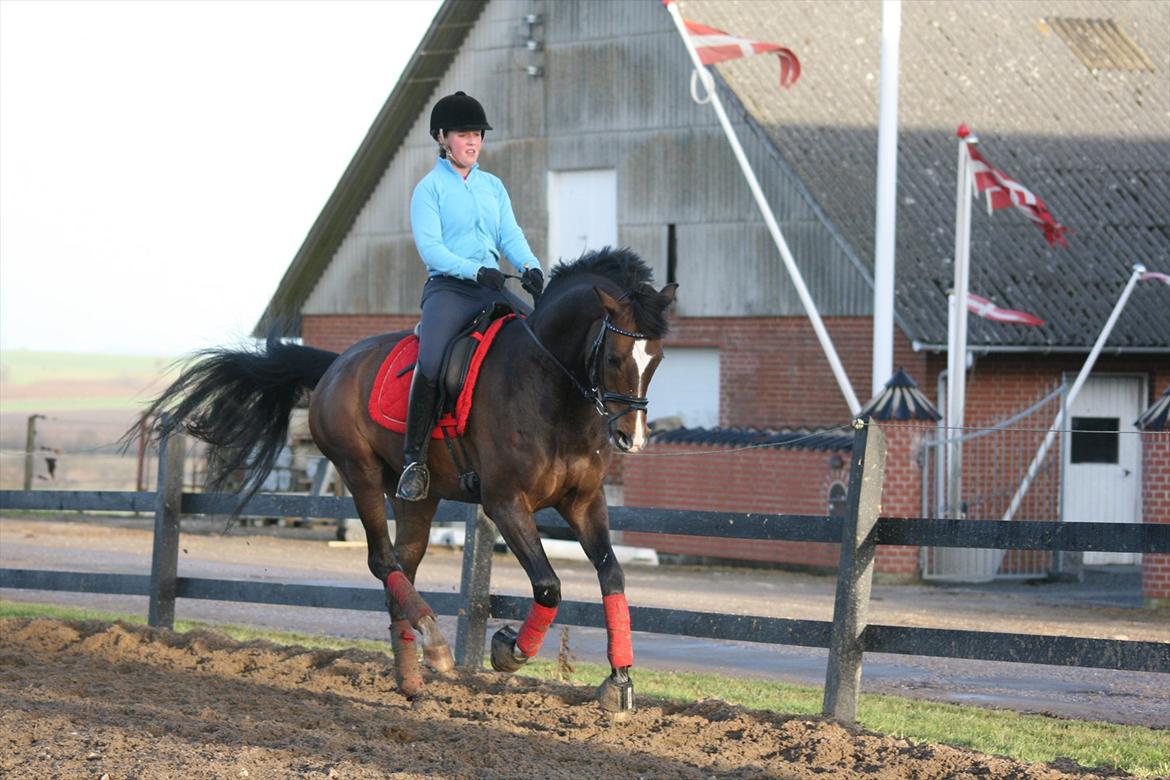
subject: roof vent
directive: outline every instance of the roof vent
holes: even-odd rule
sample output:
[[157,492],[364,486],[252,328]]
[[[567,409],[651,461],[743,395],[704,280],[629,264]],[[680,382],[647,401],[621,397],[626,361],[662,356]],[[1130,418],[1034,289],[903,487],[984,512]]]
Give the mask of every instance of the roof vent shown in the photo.
[[1109,70],[1154,71],[1152,60],[1118,26],[1112,19],[1048,18],[1046,22],[1085,65],[1092,70]]

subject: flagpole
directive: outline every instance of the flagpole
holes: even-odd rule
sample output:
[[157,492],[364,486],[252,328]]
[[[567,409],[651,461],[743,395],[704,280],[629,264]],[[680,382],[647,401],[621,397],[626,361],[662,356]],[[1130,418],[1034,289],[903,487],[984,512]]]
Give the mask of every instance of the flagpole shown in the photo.
[[686,30],[684,22],[674,2],[667,2],[666,6],[698,74],[706,89],[711,103],[774,242],[779,252],[841,391],[853,416],[859,414],[861,407],[818,311],[753,171],[740,144],[716,90],[713,79],[701,62]]
[[948,429],[947,442],[948,485],[947,500],[950,516],[958,518],[962,517],[962,445],[961,438],[964,421],[967,338],[967,302],[969,287],[970,219],[972,192],[969,145],[978,141],[963,125],[959,132],[957,178],[954,277],[953,287],[948,296],[948,345],[947,366],[948,370],[946,424]]
[[1131,275],[1118,300],[1067,395],[1028,469],[1007,510],[1001,519],[1005,521],[1012,520],[1046,456],[1057,434],[1064,426],[1066,415],[1089,376],[1095,363],[1115,324],[1128,301],[1134,287],[1141,276],[1148,269],[1140,263],[1134,265]]
[[901,0],[882,0],[881,73],[876,200],[875,213],[873,349],[871,378],[872,398],[881,393],[889,377],[893,376],[894,300],[896,265],[896,234],[899,59],[901,16]]

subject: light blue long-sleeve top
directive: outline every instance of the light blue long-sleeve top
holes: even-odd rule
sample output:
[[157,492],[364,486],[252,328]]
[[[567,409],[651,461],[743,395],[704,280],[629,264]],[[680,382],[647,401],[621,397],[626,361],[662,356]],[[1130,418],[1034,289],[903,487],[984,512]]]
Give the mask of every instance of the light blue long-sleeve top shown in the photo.
[[540,266],[515,218],[509,196],[500,179],[474,165],[465,179],[447,159],[439,158],[433,169],[415,187],[411,202],[411,225],[417,249],[431,276],[443,274],[474,281],[477,273],[484,266],[498,269],[501,252],[518,271]]

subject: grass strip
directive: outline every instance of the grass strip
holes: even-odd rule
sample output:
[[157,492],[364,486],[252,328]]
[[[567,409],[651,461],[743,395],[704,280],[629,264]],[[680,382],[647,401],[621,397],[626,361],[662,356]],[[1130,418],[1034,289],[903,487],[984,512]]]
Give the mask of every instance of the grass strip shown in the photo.
[[[941,743],[1030,762],[1047,762],[1067,757],[1084,766],[1117,768],[1141,777],[1170,776],[1170,730],[1062,718],[866,693],[859,702],[858,724],[871,731],[921,742]],[[820,688],[721,675],[638,669],[636,675],[637,694],[682,703],[715,698],[748,708],[797,715],[819,716],[823,697]],[[193,621],[176,621],[176,632],[211,628],[241,642],[263,640],[278,644],[327,649],[357,649],[390,655],[388,643]],[[45,618],[146,623],[141,615],[0,600],[0,618]],[[598,684],[609,672],[608,666],[586,663],[574,663],[574,671],[564,678],[557,662],[537,659],[524,666],[523,675],[543,679],[562,679],[575,684]]]

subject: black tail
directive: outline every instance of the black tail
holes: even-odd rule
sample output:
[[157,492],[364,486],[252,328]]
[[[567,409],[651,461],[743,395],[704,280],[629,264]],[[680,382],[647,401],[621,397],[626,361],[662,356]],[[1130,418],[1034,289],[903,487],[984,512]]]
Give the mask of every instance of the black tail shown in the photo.
[[[181,428],[210,445],[208,489],[220,491],[230,476],[243,468],[246,475],[241,492],[240,508],[256,493],[271,471],[287,437],[291,412],[306,391],[313,389],[339,354],[323,350],[281,342],[275,335],[270,335],[264,347],[253,350],[210,349],[196,353],[178,379],[143,412],[140,422],[166,413],[166,420],[157,427],[157,435],[163,437]],[[137,425],[126,436],[132,437],[138,429]]]

